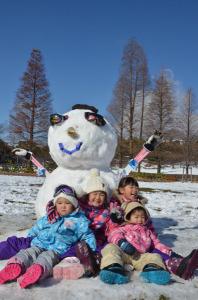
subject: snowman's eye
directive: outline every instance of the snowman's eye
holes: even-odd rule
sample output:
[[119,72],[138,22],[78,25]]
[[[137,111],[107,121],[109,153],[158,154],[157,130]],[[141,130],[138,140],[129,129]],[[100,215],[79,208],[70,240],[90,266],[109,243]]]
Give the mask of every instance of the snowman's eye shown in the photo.
[[103,126],[107,123],[106,122],[103,117],[103,116],[98,114],[89,112],[85,112],[85,117],[89,122],[93,123],[98,126]]
[[55,113],[56,114],[51,114],[50,117],[50,124],[53,126],[61,123],[68,119],[68,116],[66,115],[62,115]]

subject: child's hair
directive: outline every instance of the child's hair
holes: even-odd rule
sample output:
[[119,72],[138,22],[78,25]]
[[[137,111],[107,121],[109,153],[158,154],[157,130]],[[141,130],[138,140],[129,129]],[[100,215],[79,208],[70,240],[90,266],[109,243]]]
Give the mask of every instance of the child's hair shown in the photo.
[[118,191],[120,194],[119,189],[122,188],[123,188],[127,186],[127,185],[134,186],[138,188],[139,188],[139,184],[138,184],[137,180],[132,177],[128,176],[124,176],[126,177],[122,177],[119,183],[118,187]]
[[138,208],[133,209],[130,214],[131,215],[137,212],[143,211],[146,219],[147,217],[147,215],[145,209],[141,207],[136,207]]
[[131,216],[132,215],[137,212],[139,212],[143,211],[144,213],[145,220],[149,219],[148,218],[148,216],[144,208],[142,207],[138,207],[132,210],[132,211],[127,214],[126,220],[129,221],[129,220]]

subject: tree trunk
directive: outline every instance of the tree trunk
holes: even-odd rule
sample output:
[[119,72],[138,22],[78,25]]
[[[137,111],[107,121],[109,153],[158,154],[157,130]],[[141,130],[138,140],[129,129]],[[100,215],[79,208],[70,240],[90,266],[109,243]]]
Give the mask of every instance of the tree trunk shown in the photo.
[[160,174],[161,172],[161,160],[162,159],[158,158],[157,167],[157,174]]

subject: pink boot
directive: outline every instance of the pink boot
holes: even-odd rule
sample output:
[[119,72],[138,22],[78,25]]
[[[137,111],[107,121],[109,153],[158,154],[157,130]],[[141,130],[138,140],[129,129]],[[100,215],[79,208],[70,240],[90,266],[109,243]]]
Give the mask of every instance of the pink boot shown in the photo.
[[20,264],[16,263],[7,264],[4,269],[3,268],[0,272],[0,284],[4,284],[5,283],[16,279],[20,276],[22,272],[22,268]]
[[21,288],[25,288],[29,286],[38,282],[41,277],[43,273],[43,267],[41,265],[37,264],[33,264],[27,269],[26,273],[19,277],[17,281],[19,284]]
[[81,264],[80,263],[79,259],[75,257],[69,257],[62,260],[62,261],[53,268],[53,277],[56,279],[61,279],[74,280],[79,278],[82,277],[85,271],[83,265]]

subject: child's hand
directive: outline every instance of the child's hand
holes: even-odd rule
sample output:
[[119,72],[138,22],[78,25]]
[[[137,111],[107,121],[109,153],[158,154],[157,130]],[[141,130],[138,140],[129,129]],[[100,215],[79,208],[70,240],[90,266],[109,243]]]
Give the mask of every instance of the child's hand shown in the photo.
[[120,224],[123,222],[124,214],[123,209],[121,207],[114,203],[111,203],[110,206],[110,218],[112,222]]
[[56,222],[57,218],[58,220],[59,215],[52,200],[48,202],[47,205],[46,209],[47,215],[47,216],[49,223],[53,223]]
[[121,239],[118,243],[118,245],[121,249],[122,250],[126,253],[130,255],[131,255],[135,254],[136,250],[136,248],[125,239]]

